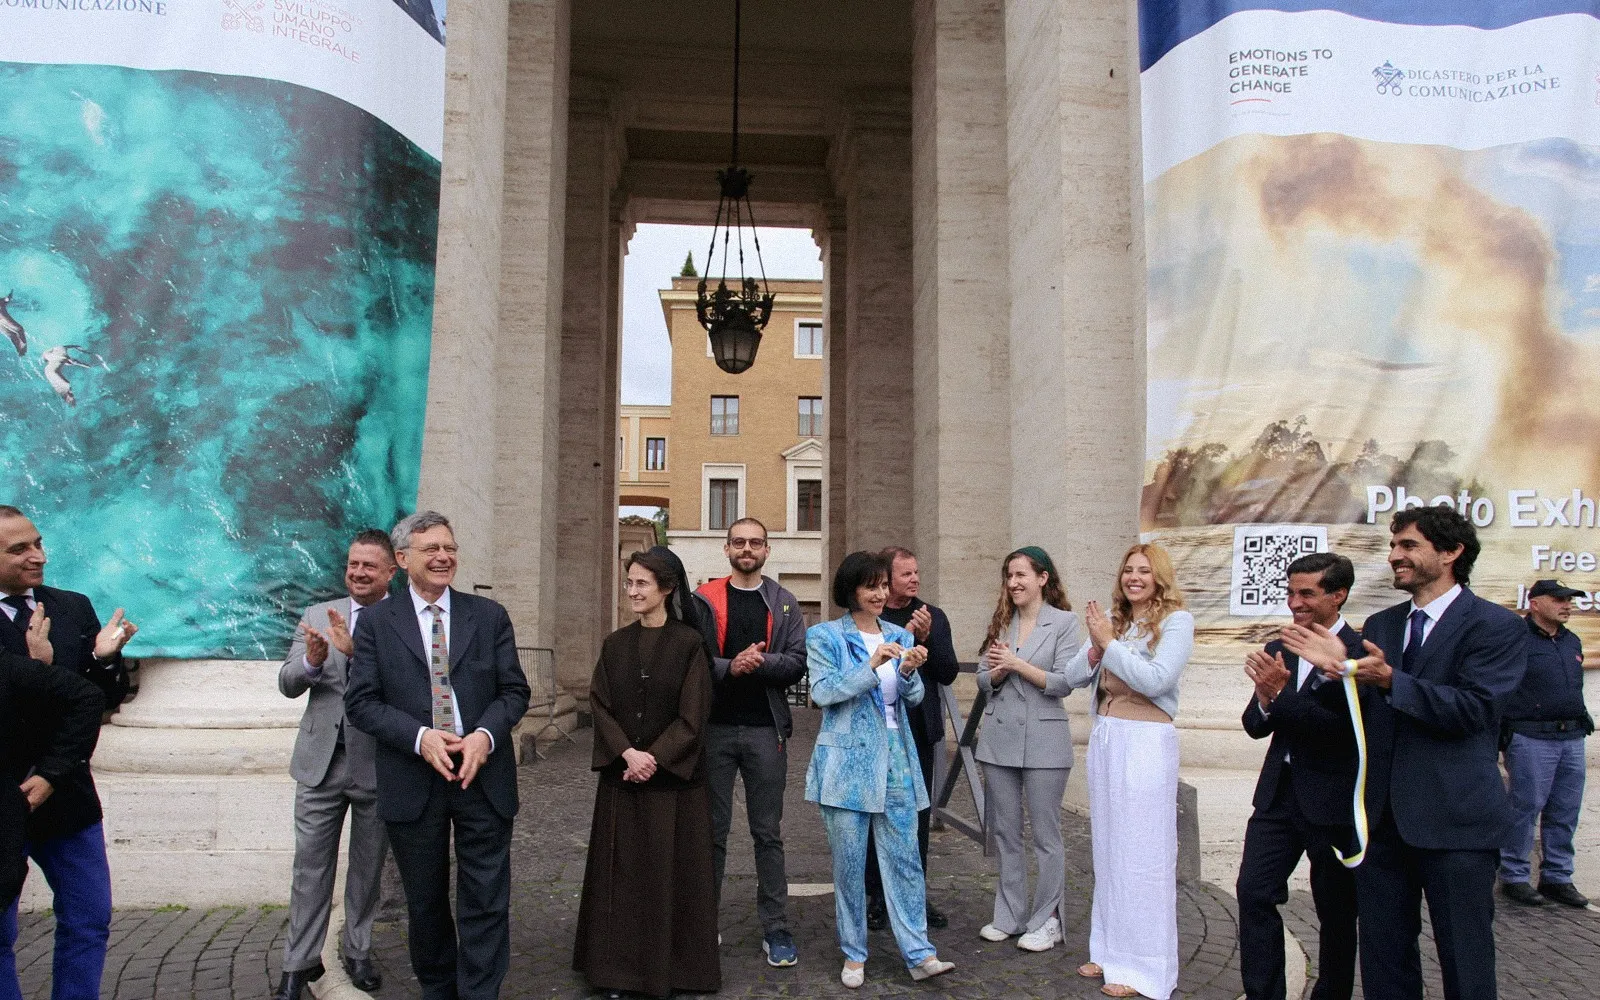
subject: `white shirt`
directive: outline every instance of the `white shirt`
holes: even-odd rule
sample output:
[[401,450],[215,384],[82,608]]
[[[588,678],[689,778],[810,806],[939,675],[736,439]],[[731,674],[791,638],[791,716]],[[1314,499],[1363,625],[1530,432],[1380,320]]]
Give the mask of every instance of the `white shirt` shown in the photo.
[[[899,672],[896,660],[889,660],[875,668],[883,701],[886,724],[889,729],[898,730],[898,723],[895,708],[898,701]],[[883,635],[862,632],[862,637],[866,646],[869,659],[885,641]]]
[[[425,599],[412,587],[408,585],[408,592],[416,613],[424,652],[430,659],[430,686],[431,682],[431,656],[434,613],[426,610],[430,602]],[[442,620],[447,652],[453,647],[451,633],[451,590],[446,588],[437,601],[431,602],[440,609],[439,616]],[[465,734],[458,698],[452,697],[453,729],[457,737]],[[419,754],[422,737],[430,727],[420,726],[414,744],[414,751]],[[476,731],[485,733],[491,742],[491,754],[495,748],[494,735],[485,728],[479,726]]]
[[[32,587],[25,590],[21,596],[25,596],[30,612],[37,609],[37,601]],[[3,610],[7,617],[14,622],[18,611],[14,606],[4,603],[0,603],[0,610]]]
[[[1296,691],[1303,689],[1308,678],[1317,668],[1303,658],[1298,661],[1297,670]],[[1338,638],[1347,623],[1341,614],[1328,629],[1329,633]]]
[[[1452,603],[1462,592],[1461,584],[1457,584],[1421,609],[1426,615],[1422,630],[1422,642],[1425,643],[1432,630]],[[1403,641],[1402,650],[1409,646],[1411,630],[1410,625],[1410,614],[1419,609],[1413,600],[1408,616]]]

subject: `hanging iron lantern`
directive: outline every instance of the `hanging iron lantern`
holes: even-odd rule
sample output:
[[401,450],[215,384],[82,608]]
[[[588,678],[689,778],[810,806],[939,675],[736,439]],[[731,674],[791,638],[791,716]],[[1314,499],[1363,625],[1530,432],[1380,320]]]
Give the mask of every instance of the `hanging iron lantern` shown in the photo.
[[[739,105],[741,1],[735,0],[731,165],[717,173],[719,201],[703,278],[698,282],[696,305],[698,321],[707,331],[715,361],[720,369],[735,375],[753,366],[762,332],[770,319],[775,296],[768,289],[748,193],[752,177],[739,163]],[[753,245],[760,279],[745,274],[744,240],[747,228]],[[716,289],[708,294],[708,279],[716,270],[719,232],[722,238],[720,275]],[[730,257],[736,249],[738,266],[730,290],[728,271]]]

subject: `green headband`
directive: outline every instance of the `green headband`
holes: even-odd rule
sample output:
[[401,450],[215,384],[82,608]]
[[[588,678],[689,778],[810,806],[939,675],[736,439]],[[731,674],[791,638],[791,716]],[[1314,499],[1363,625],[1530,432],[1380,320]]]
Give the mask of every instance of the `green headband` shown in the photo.
[[1017,549],[1007,559],[1007,565],[1011,558],[1017,555],[1023,555],[1028,557],[1037,565],[1042,567],[1049,575],[1052,580],[1060,581],[1061,578],[1049,554],[1043,549],[1037,546],[1030,545]]

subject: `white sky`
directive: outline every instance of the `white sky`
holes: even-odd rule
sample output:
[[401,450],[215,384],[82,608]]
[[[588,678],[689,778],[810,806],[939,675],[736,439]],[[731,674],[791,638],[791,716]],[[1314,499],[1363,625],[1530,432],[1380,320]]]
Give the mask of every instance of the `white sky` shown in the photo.
[[[703,275],[711,227],[649,224],[637,226],[624,259],[621,378],[621,402],[625,404],[670,404],[671,370],[670,345],[658,295],[681,270],[685,256],[692,251],[697,269]],[[768,279],[822,279],[821,255],[808,230],[763,228],[758,231]],[[746,242],[746,264],[755,272],[753,247]]]

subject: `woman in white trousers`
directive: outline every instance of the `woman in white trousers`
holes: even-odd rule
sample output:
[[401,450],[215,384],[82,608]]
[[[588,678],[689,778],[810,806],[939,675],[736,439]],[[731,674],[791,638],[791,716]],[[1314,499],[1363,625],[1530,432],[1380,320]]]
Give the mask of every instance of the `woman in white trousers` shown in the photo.
[[1178,741],[1173,724],[1181,675],[1192,650],[1195,630],[1166,551],[1154,544],[1136,544],[1125,553],[1112,598],[1109,618],[1096,601],[1088,603],[1085,618],[1090,636],[1067,669],[1071,683],[1091,685],[1093,720],[1086,762],[1095,882],[1091,919],[1090,960],[1077,970],[1085,978],[1103,978],[1102,992],[1109,996],[1169,1000],[1178,976],[1176,897]]

